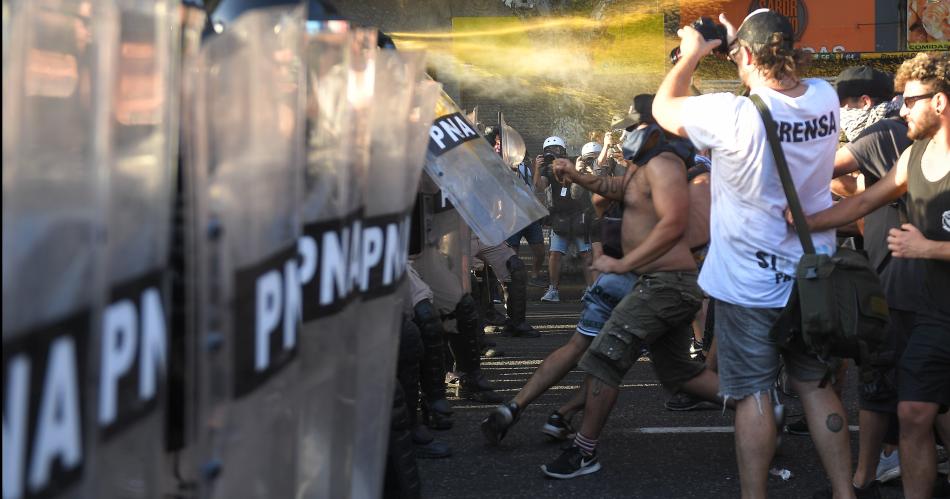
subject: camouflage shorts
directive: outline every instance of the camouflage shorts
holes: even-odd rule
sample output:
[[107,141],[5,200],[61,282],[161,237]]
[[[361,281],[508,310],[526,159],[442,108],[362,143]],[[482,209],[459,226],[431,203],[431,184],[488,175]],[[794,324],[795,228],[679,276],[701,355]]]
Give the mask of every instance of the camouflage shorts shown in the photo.
[[656,272],[640,276],[631,292],[614,309],[610,317],[580,362],[579,366],[595,377],[613,386],[619,386],[623,377],[638,359],[643,344],[649,345],[654,367],[660,380],[669,390],[676,391],[685,382],[699,374],[704,368],[704,364],[690,359],[689,348],[692,335],[691,323],[701,306],[703,294],[696,282],[697,272]]

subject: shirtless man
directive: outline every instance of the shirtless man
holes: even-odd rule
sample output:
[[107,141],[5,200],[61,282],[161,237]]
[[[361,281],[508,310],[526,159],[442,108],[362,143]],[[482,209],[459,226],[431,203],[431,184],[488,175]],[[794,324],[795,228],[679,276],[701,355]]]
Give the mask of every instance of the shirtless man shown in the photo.
[[677,393],[681,389],[706,399],[717,400],[718,376],[688,356],[692,336],[691,323],[702,302],[703,294],[698,286],[696,265],[684,236],[689,218],[689,198],[685,162],[675,147],[661,148],[652,147],[655,141],[666,141],[665,134],[657,125],[646,125],[633,132],[642,134],[642,150],[655,153],[639,168],[629,170],[622,178],[579,175],[570,162],[555,160],[554,173],[561,183],[576,183],[594,192],[623,203],[622,234],[623,257],[618,259],[603,255],[594,262],[594,269],[607,273],[634,273],[638,276],[632,292],[620,301],[578,365],[588,373],[584,380],[588,390],[583,421],[571,447],[553,462],[541,467],[549,477],[567,479],[595,472],[601,468],[595,451],[598,439],[618,395],[620,381],[637,359],[644,343],[650,346],[654,366],[660,380],[667,389]]

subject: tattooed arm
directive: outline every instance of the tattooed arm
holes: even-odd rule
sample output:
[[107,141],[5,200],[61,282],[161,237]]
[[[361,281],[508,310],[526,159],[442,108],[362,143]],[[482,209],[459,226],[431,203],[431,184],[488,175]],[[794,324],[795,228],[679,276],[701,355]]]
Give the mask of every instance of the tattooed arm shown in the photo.
[[563,181],[566,180],[575,183],[593,193],[604,197],[611,200],[619,201],[623,201],[623,177],[609,177],[586,174],[577,171],[575,167],[567,159],[556,159],[553,165],[553,169],[556,176]]

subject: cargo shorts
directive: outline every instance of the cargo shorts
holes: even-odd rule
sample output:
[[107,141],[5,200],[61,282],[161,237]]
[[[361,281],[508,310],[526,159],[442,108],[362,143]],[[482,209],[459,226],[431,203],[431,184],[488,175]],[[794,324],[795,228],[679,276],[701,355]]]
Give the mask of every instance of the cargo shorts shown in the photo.
[[638,359],[644,343],[649,345],[654,368],[661,383],[669,390],[675,392],[687,381],[701,373],[705,367],[703,363],[689,359],[689,348],[692,337],[691,323],[701,306],[703,294],[697,283],[697,272],[655,272],[642,275],[638,278],[632,292],[622,299],[614,309],[604,326],[580,361],[579,366],[591,375],[614,387],[619,386],[624,376]]

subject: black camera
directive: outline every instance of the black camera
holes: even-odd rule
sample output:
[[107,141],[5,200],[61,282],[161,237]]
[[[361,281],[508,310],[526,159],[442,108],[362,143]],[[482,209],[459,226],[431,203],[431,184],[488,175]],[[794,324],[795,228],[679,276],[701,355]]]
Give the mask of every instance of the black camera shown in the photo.
[[543,154],[542,161],[539,170],[540,176],[548,176],[552,174],[552,168],[553,162],[557,157],[554,153],[547,152]]
[[[701,17],[690,25],[699,32],[706,41],[720,40],[720,45],[715,48],[713,52],[723,55],[728,55],[728,36],[726,27],[724,25],[715,23],[710,17]],[[681,56],[679,46],[671,51],[670,56],[671,63],[675,64],[680,60]]]

